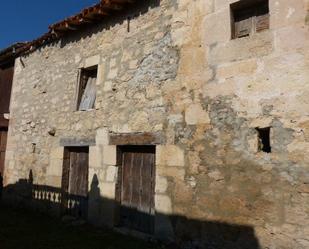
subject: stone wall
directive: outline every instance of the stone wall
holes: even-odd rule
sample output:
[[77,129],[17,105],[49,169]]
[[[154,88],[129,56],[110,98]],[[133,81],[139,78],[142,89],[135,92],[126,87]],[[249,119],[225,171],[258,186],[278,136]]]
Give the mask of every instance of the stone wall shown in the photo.
[[[62,138],[95,139],[96,143],[90,147],[90,185],[94,174],[98,176],[99,185],[103,198],[115,199],[115,187],[117,176],[116,157],[116,146],[109,143],[110,134],[146,132],[163,134],[162,144],[158,144],[156,150],[156,211],[162,215],[156,221],[156,234],[181,241],[190,240],[198,244],[208,243],[214,222],[252,227],[261,248],[309,248],[309,197],[308,155],[309,147],[309,116],[308,63],[309,59],[308,0],[270,0],[270,29],[249,37],[231,40],[230,9],[229,4],[236,0],[162,0],[159,7],[154,7],[132,19],[128,33],[126,21],[116,19],[80,33],[76,33],[58,42],[43,47],[28,55],[16,60],[5,176],[5,184],[13,184],[22,178],[27,178],[31,168],[35,183],[60,187],[61,183],[63,148],[59,145]],[[94,110],[83,112],[74,111],[78,69],[98,64],[97,97]],[[97,213],[95,206],[90,207],[89,219],[100,224],[113,225],[113,208],[102,205],[101,213]],[[258,150],[257,127],[271,127],[271,139],[272,153],[265,153]],[[225,239],[230,241],[224,248],[234,248],[245,241],[235,235],[230,238],[229,229],[222,231],[218,230],[218,243]]]

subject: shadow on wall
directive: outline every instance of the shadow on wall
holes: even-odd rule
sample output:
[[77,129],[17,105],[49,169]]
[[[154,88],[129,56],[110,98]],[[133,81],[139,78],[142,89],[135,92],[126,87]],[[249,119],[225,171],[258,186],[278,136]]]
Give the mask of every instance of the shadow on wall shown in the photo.
[[[212,221],[198,220],[176,215],[168,215],[156,213],[155,216],[144,213],[132,208],[125,207],[113,200],[102,198],[97,175],[93,177],[90,190],[87,197],[72,195],[65,193],[59,188],[48,186],[33,184],[33,177],[31,171],[28,179],[21,179],[15,184],[9,185],[3,188],[3,196],[2,201],[7,205],[11,205],[21,208],[27,208],[50,215],[60,217],[64,216],[75,217],[75,219],[85,219],[97,225],[102,225],[101,221],[102,217],[106,220],[106,209],[113,209],[116,215],[114,223],[118,225],[114,228],[126,231],[144,229],[150,228],[147,233],[157,235],[157,221],[169,220],[172,228],[174,240],[169,248],[218,249],[259,249],[261,248],[255,235],[253,227]],[[144,222],[144,227],[139,224]],[[156,228],[153,227],[154,223],[156,223]],[[130,223],[128,220],[135,221]]]

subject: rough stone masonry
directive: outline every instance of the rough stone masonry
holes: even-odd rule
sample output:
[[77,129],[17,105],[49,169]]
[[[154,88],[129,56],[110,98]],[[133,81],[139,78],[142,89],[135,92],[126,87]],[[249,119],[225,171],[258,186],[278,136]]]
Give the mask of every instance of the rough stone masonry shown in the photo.
[[[89,189],[93,175],[97,175],[102,198],[115,200],[117,176],[116,145],[110,142],[113,134],[153,134],[156,138],[155,237],[176,241],[190,248],[246,248],[301,249],[309,248],[309,49],[309,0],[269,0],[270,27],[266,30],[238,39],[231,39],[231,28],[230,5],[237,0],[162,0],[159,5],[131,19],[129,33],[125,21],[112,20],[74,33],[56,42],[44,46],[29,54],[16,59],[11,106],[11,117],[6,158],[5,185],[14,184],[21,179],[27,179],[31,169],[34,183],[61,188],[64,144],[77,143],[89,145]],[[75,111],[78,69],[90,67],[98,64],[97,97],[94,109],[87,111]],[[101,225],[113,226],[115,212],[112,206],[103,202],[89,204],[88,221]],[[258,128],[268,128],[270,132],[271,154],[260,150]],[[241,227],[250,229],[259,247],[250,246],[248,237],[241,236]]]

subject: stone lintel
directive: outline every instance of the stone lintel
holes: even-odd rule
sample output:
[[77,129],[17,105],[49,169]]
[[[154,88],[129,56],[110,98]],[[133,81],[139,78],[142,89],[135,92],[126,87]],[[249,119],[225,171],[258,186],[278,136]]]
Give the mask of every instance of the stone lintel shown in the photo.
[[110,134],[110,139],[109,144],[112,145],[150,145],[165,144],[165,135],[161,132],[152,133],[150,132],[140,132],[136,133],[114,133]]
[[92,146],[96,145],[96,143],[95,138],[61,138],[60,141],[60,146],[68,147],[71,146]]

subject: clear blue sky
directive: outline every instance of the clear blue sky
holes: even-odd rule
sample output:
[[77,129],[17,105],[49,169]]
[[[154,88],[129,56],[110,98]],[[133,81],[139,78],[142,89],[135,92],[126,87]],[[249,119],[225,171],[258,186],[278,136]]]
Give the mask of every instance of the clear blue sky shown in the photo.
[[48,31],[48,26],[67,17],[77,13],[82,9],[86,7],[91,6],[99,2],[99,0],[0,0],[0,7],[1,11],[0,20],[0,50],[9,46],[16,42],[30,41],[38,37]]

